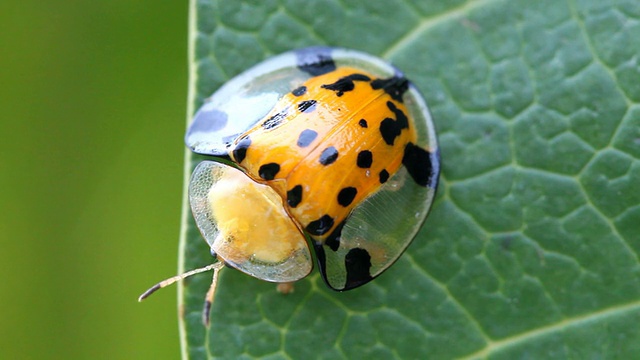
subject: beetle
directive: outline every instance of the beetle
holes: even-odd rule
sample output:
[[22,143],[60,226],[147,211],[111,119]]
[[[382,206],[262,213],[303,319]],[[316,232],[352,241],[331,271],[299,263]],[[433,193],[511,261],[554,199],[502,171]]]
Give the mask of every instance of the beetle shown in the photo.
[[189,186],[189,201],[195,222],[218,262],[163,281],[142,294],[140,301],[160,288],[199,272],[214,270],[214,279],[205,301],[204,322],[208,323],[219,271],[226,265],[263,280],[280,283],[290,283],[306,277],[313,268],[309,242],[314,250],[321,275],[328,286],[337,291],[349,290],[368,283],[394,263],[413,240],[426,218],[434,198],[440,171],[440,158],[435,129],[425,101],[413,84],[397,69],[378,58],[358,51],[325,47],[312,47],[292,51],[270,58],[232,79],[207,99],[194,116],[185,138],[187,146],[196,153],[212,156],[213,160],[202,161],[194,170]]

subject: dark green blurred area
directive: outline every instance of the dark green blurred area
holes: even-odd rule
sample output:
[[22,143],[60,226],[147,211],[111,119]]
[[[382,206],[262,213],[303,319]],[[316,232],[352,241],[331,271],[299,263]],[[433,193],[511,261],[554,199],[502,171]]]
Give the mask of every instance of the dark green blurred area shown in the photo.
[[184,125],[187,89],[187,3],[155,1],[61,2],[1,2],[0,7],[0,77],[1,133],[0,154],[0,262],[3,275],[0,284],[0,359],[174,359],[179,357],[175,288],[164,290],[141,304],[136,299],[149,285],[176,273],[181,199]]

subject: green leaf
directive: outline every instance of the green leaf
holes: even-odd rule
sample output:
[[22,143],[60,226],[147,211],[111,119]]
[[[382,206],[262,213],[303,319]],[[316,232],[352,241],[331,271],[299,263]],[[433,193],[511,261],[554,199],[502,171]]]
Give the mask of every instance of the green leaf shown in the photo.
[[[210,330],[201,325],[202,302],[211,278],[196,275],[180,284],[180,313],[184,358],[440,358],[634,358],[640,351],[640,112],[640,3],[636,0],[541,0],[418,1],[292,0],[272,1],[192,0],[190,114],[225,81],[263,59],[286,50],[311,45],[350,47],[381,56],[401,68],[425,95],[439,131],[443,165],[439,195],[424,228],[398,263],[368,286],[340,294],[326,288],[317,272],[297,284],[294,294],[280,295],[274,286],[229,269],[222,272]],[[181,262],[184,271],[211,263],[208,249],[194,225],[185,202]],[[187,174],[201,158],[187,154]]]

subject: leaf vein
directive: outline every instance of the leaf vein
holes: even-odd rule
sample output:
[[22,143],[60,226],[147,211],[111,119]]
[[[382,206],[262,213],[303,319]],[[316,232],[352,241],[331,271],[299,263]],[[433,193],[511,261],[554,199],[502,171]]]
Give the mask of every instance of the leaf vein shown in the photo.
[[563,320],[540,328],[525,332],[496,341],[489,342],[484,348],[460,359],[472,359],[485,358],[492,354],[496,354],[503,350],[552,333],[556,332],[560,332],[568,328],[581,326],[615,316],[622,316],[628,313],[640,311],[640,301],[628,303],[607,308],[587,314],[564,319]]
[[417,26],[416,26],[389,46],[386,50],[382,52],[381,57],[388,60],[398,52],[417,38],[424,32],[440,24],[463,16],[475,9],[489,4],[497,2],[501,0],[478,0],[466,3],[437,16],[422,19]]

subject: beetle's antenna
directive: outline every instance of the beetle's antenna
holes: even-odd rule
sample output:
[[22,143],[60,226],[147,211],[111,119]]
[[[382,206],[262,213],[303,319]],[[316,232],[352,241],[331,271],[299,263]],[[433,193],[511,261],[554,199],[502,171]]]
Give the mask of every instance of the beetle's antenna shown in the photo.
[[220,271],[224,266],[224,262],[218,261],[212,265],[213,272],[213,276],[211,285],[207,293],[205,298],[205,302],[202,317],[203,315],[203,322],[206,327],[209,327],[210,323],[210,313],[212,306],[214,298],[218,280],[218,275]]
[[[143,300],[158,290],[190,276],[207,271],[214,270],[214,281],[217,281],[217,274],[220,269],[224,266],[224,263],[220,261],[217,262],[204,267],[192,270],[179,275],[174,276],[170,278],[164,280],[153,286],[139,296],[138,301],[142,301]],[[207,301],[209,298],[207,293],[207,295]],[[214,287],[214,284],[211,286]],[[208,291],[211,292],[211,289]]]

